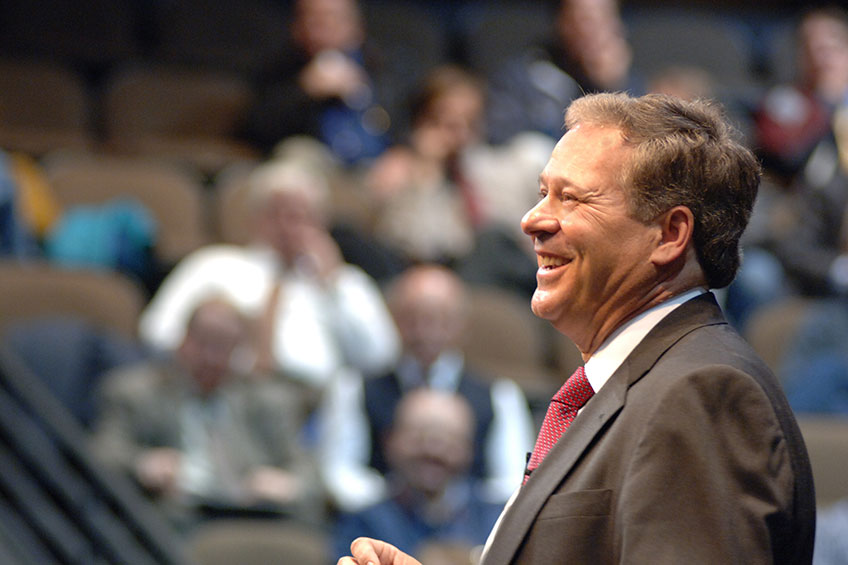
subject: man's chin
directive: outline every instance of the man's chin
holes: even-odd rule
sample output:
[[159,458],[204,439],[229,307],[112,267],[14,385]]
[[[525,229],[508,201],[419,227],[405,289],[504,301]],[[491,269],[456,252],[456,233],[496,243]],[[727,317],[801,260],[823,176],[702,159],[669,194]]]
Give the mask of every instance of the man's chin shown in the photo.
[[550,293],[537,288],[532,297],[531,302],[531,309],[534,315],[542,319],[550,321],[554,319],[556,305]]

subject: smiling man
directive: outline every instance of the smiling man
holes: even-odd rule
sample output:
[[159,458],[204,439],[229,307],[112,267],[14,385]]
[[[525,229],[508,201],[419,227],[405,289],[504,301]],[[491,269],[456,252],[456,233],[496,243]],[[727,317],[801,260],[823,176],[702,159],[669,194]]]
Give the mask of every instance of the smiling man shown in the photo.
[[[724,318],[711,290],[730,284],[740,263],[739,239],[748,221],[759,184],[759,166],[750,152],[735,141],[719,110],[704,102],[685,102],[659,94],[635,98],[622,94],[598,94],[577,99],[566,112],[566,129],[540,177],[540,202],[523,217],[522,228],[533,240],[539,266],[532,310],[577,344],[585,361],[553,399],[529,463],[524,480],[492,532],[482,558],[483,565],[515,563],[811,563],[816,506],[809,463],[800,433],[774,376]],[[340,564],[407,565],[416,560],[383,542],[360,537]]]

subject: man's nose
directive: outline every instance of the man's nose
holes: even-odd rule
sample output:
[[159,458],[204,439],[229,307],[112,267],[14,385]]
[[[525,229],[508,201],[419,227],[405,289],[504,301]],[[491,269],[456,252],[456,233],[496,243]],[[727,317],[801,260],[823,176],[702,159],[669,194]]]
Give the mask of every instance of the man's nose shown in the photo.
[[521,227],[523,232],[532,237],[553,233],[558,229],[559,225],[558,219],[549,211],[547,204],[547,199],[541,200],[525,214],[521,221]]

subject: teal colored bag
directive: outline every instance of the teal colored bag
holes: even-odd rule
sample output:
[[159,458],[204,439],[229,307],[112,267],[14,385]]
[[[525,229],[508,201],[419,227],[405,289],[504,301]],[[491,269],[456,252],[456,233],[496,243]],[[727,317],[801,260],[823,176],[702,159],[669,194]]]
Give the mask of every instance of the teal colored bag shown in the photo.
[[125,273],[146,281],[153,267],[153,248],[156,241],[157,227],[155,219],[146,207],[137,201],[126,198],[117,198],[101,204],[75,206],[68,209],[59,220],[45,241],[45,255],[52,261],[60,265],[110,269]]

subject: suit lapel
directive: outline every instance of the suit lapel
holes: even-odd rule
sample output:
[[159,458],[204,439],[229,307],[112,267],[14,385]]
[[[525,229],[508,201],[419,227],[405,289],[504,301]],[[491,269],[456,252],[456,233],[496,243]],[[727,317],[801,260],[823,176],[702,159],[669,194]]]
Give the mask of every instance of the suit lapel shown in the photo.
[[497,533],[486,553],[484,565],[496,565],[509,563],[532,525],[542,506],[572,468],[578,459],[623,406],[626,393],[625,381],[619,379],[615,381],[611,380],[589,401],[569,428],[547,455],[517,496],[499,523]]
[[481,565],[504,565],[511,562],[545,502],[571,471],[577,461],[603,433],[606,427],[625,406],[628,388],[646,374],[664,352],[685,335],[698,327],[719,323],[726,323],[713,295],[707,292],[681,305],[660,322],[633,351],[596,395],[592,397],[566,432],[551,450],[504,514]]

